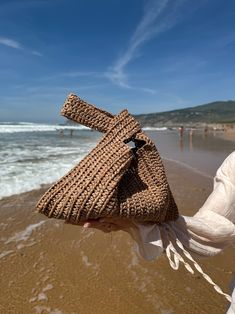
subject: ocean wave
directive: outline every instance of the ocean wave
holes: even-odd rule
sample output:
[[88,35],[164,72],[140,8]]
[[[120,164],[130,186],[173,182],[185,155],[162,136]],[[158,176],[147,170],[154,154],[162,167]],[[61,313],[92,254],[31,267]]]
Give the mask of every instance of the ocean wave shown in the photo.
[[58,179],[64,175],[83,158],[84,154],[80,154],[82,155],[76,156],[72,155],[68,156],[54,158],[42,160],[41,162],[18,162],[10,164],[9,162],[7,167],[0,167],[0,174],[2,183],[0,191],[0,199],[6,197],[17,194],[23,193],[31,190],[40,188],[43,184],[51,184]]
[[[74,137],[66,136],[60,137],[56,132],[41,134],[40,132],[36,133],[21,133],[5,134],[5,136],[0,136],[0,176],[1,180],[0,199],[2,198],[40,188],[43,184],[50,184],[57,180],[65,174],[83,158],[95,145],[99,138],[97,132],[89,132],[77,131]],[[14,127],[24,127],[34,128],[36,124],[26,124],[22,122],[23,125],[14,125]],[[48,125],[44,126],[40,125],[44,131],[48,129]],[[64,130],[68,126],[59,126]],[[50,126],[51,131],[57,126]],[[9,128],[9,124],[3,127]],[[1,128],[4,125],[0,124]]]
[[164,131],[169,129],[166,127],[150,127],[147,126],[142,128],[144,131],[153,131],[151,130],[156,131]]
[[22,122],[16,123],[16,124],[8,122],[5,122],[0,124],[0,133],[10,133],[31,132],[53,132],[67,130],[90,130],[90,128],[81,125],[75,126],[71,125],[67,125],[47,124],[34,123]]
[[[84,145],[84,144],[80,147],[69,148],[61,147],[51,147],[45,146],[34,148],[26,148],[15,147],[17,148],[12,147],[6,148],[3,153],[0,150],[0,173],[7,161],[8,165],[16,163],[29,163],[34,162],[32,163],[37,163],[49,160],[62,160],[65,158],[69,158],[76,159],[81,156],[85,155],[95,144],[90,143],[89,145]],[[5,170],[7,170],[7,166],[6,168]]]
[[[4,122],[0,123],[0,133],[10,133],[31,132],[53,132],[67,130],[91,130],[91,129],[85,126],[81,125],[67,125],[49,124],[45,124],[29,122],[20,122],[16,123],[8,122]],[[142,128],[143,130],[148,131],[164,131],[169,129],[166,127],[155,127],[147,126]]]

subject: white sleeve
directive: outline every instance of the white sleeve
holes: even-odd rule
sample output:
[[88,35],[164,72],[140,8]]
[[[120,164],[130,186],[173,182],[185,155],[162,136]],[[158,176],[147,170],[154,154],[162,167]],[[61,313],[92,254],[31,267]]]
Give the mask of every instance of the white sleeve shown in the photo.
[[235,223],[235,152],[234,152],[228,156],[217,171],[216,175],[214,179],[214,187],[213,191],[208,198],[202,207],[195,216],[199,216],[208,210],[215,212],[225,217],[232,222]]
[[232,301],[230,306],[227,312],[227,314],[234,314],[235,312],[235,290],[234,288],[232,295]]
[[175,221],[166,223],[162,225],[152,224],[136,224],[137,229],[131,231],[132,236],[137,243],[139,252],[144,258],[149,260],[154,259],[162,253],[164,248],[168,245],[165,227],[167,225],[171,227],[175,233],[177,237],[191,253],[202,256],[212,256],[220,252],[233,241],[235,241],[235,178],[235,151],[225,159],[225,160],[218,170],[214,179],[214,189],[204,204],[193,217],[181,216]]
[[[185,243],[187,247],[195,253],[205,256],[215,255],[220,252],[233,241],[235,241],[235,162],[235,152],[234,152],[228,156],[218,170],[214,179],[214,189],[204,204],[193,217],[184,217],[185,223],[185,231],[188,235],[188,245]],[[178,223],[176,221],[175,227],[177,230]]]

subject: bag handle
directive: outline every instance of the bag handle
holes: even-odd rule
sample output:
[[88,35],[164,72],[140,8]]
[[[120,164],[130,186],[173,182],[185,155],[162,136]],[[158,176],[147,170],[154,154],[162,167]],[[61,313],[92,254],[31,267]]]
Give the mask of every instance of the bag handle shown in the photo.
[[109,129],[110,124],[115,116],[90,104],[80,98],[74,94],[69,94],[61,110],[61,115],[67,118],[77,122],[86,126],[104,133]]
[[127,142],[132,141],[135,143],[135,147],[134,151],[143,146],[147,142],[149,142],[149,139],[143,133],[140,125],[134,117],[125,109],[117,115],[115,116],[108,112],[86,102],[76,95],[74,94],[69,94],[61,110],[61,114],[67,118],[72,120],[103,133],[107,133],[109,131],[114,128],[121,131],[119,135],[124,138],[124,143],[129,143]]

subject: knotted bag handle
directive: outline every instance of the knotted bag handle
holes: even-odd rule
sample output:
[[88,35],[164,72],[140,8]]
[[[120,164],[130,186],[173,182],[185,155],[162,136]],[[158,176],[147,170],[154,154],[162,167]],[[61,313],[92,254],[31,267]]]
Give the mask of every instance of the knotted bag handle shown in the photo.
[[90,104],[80,98],[74,94],[70,94],[67,98],[63,106],[61,111],[61,115],[67,118],[77,122],[88,127],[104,133],[108,130],[111,123],[114,117],[113,115]]

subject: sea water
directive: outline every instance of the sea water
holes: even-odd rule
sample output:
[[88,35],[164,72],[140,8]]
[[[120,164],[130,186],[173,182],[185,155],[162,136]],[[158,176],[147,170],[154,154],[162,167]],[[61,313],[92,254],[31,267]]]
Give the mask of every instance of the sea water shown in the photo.
[[[29,123],[14,123],[6,122],[0,124],[0,199],[4,197],[13,195],[39,188],[44,184],[51,184],[69,171],[74,166],[93,148],[102,137],[101,133],[97,132],[83,126],[77,126]],[[194,131],[193,137],[187,129],[182,138],[179,137],[178,130],[170,130],[164,127],[162,128],[146,128],[145,130],[155,143],[163,159],[173,161],[209,177],[213,177],[214,173],[226,156],[234,150],[234,142],[224,141],[215,134],[210,134],[206,135],[201,132]]]
[[81,160],[96,144],[100,137],[100,134],[82,126],[67,126],[30,123],[0,123],[0,198],[24,192],[38,188],[43,184],[49,184],[58,179],[67,172]]
[[205,177],[212,178],[215,176],[217,170],[227,156],[235,150],[235,142],[230,140],[226,140],[222,132],[211,131],[205,134],[203,130],[194,130],[192,135],[190,128],[185,130],[183,136],[180,136],[177,129],[173,130],[167,130],[163,132],[153,131],[149,131],[148,134],[153,141],[154,141],[163,160],[167,160],[185,167]]

